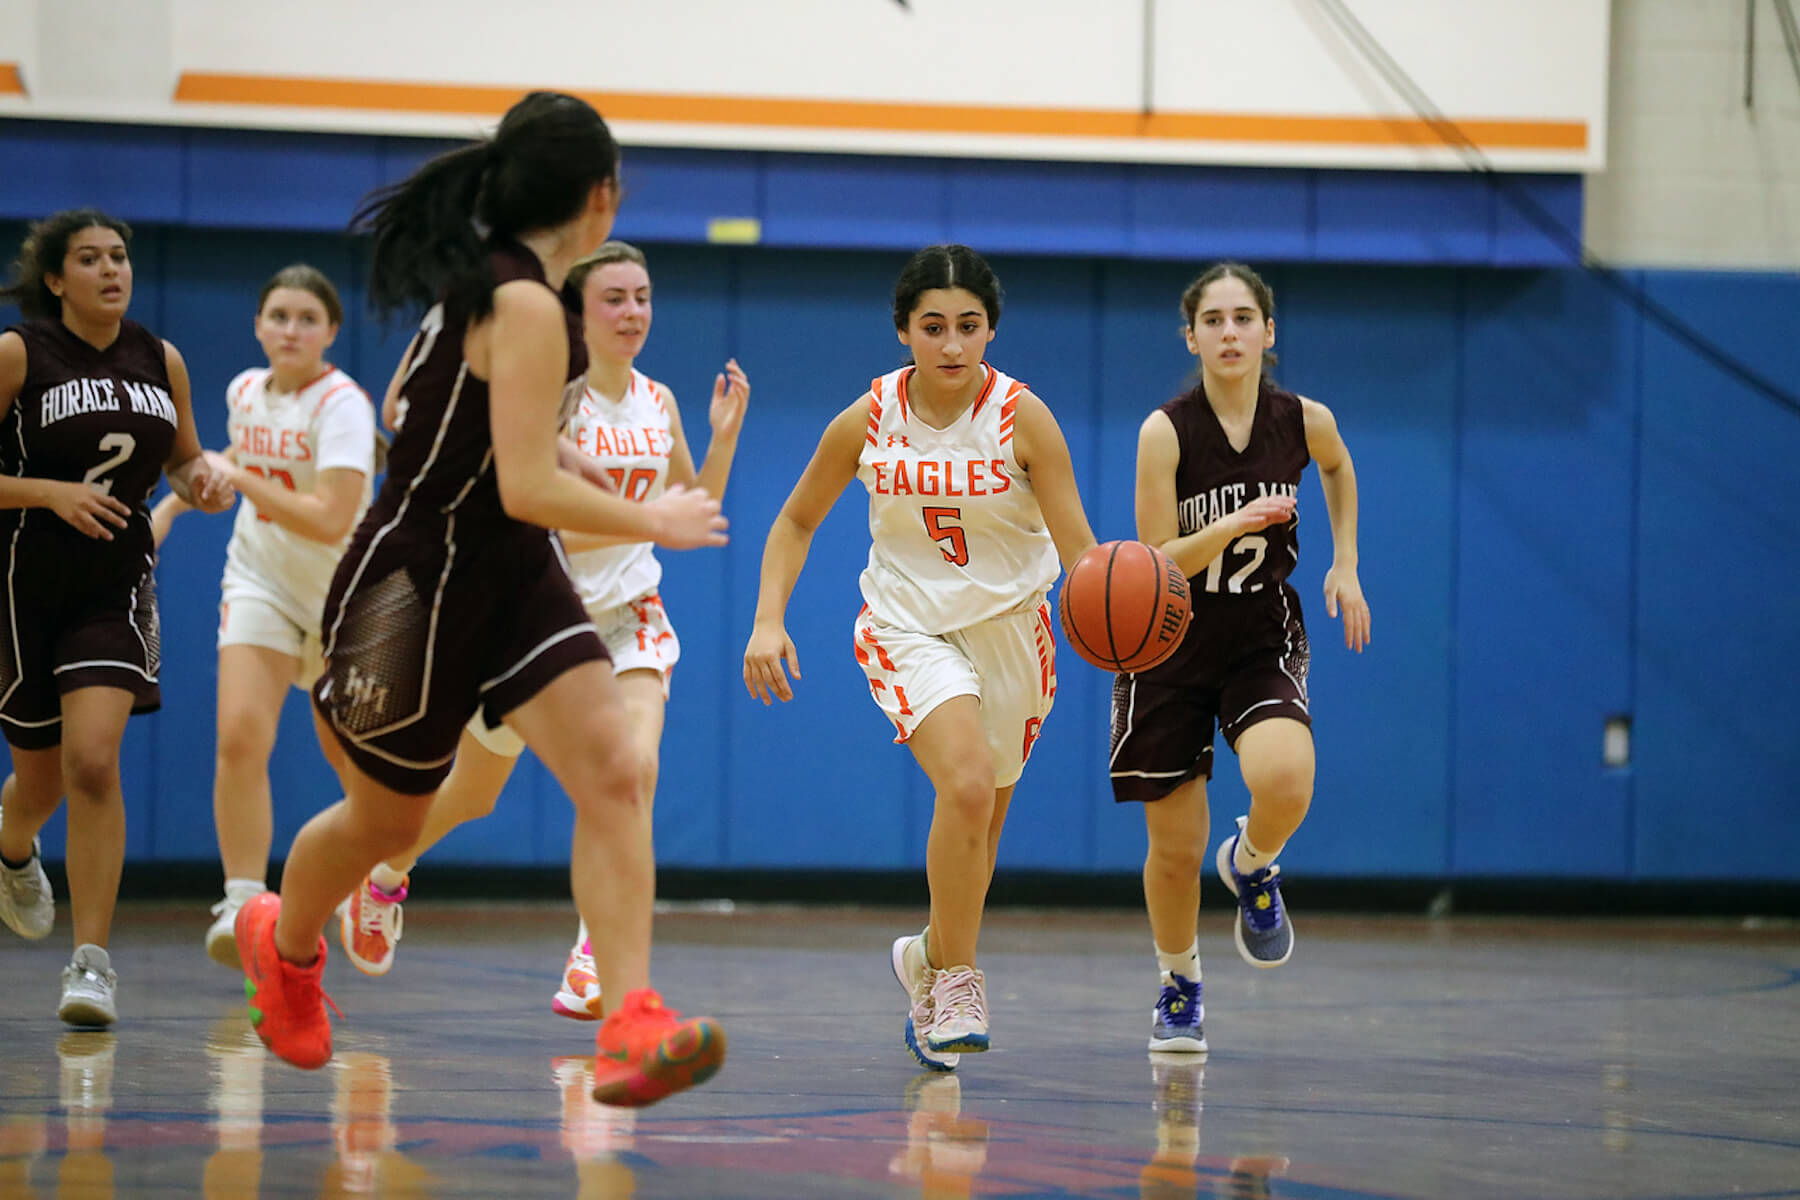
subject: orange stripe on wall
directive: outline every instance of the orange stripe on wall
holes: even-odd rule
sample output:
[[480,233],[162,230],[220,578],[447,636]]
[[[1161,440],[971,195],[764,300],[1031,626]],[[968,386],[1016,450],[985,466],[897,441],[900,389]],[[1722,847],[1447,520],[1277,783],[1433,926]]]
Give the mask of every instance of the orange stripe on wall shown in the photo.
[[10,62],[0,62],[0,95],[18,95],[22,96],[27,94],[17,64]]
[[[906,132],[1383,146],[1434,146],[1446,141],[1428,122],[1410,117],[1346,117],[1184,113],[1140,114],[1108,110],[986,107],[588,91],[578,93],[612,120],[743,126]],[[527,90],[519,88],[183,72],[174,97],[185,102],[499,116]],[[1588,148],[1588,127],[1584,121],[1464,120],[1457,125],[1465,137],[1486,149],[1582,151]]]

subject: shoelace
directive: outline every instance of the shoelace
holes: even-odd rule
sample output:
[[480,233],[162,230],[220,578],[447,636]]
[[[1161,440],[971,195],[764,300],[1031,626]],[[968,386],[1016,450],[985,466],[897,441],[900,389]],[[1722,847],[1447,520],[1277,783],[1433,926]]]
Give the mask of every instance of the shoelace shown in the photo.
[[940,1023],[947,1021],[986,1023],[987,1017],[984,997],[979,973],[972,969],[958,971],[940,970],[930,992],[933,1010]]
[[399,940],[403,927],[403,914],[401,903],[407,893],[404,886],[397,894],[390,896],[379,891],[371,883],[368,897],[358,907],[358,931],[365,934],[381,934],[391,941]]
[[[1266,933],[1278,928],[1282,919],[1279,885],[1280,866],[1271,865],[1249,875],[1239,875],[1240,905],[1247,923],[1255,932]],[[1269,902],[1266,906],[1257,904],[1256,900],[1266,896]]]
[[1191,982],[1185,987],[1175,984],[1165,985],[1158,1002],[1159,1013],[1165,1024],[1173,1025],[1190,1023],[1183,1017],[1193,1009],[1197,1002],[1199,993],[1199,986]]
[[299,969],[281,971],[284,990],[288,993],[286,998],[290,1008],[306,1013],[315,1007],[312,1002],[314,992],[342,1021],[344,1013],[322,986],[322,972]]

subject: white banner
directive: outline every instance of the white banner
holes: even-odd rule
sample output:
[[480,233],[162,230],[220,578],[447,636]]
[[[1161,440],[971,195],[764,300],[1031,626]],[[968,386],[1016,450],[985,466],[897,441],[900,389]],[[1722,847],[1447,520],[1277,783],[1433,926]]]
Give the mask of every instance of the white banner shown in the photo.
[[[494,118],[524,90],[555,87],[592,99],[629,144],[1165,162],[1448,168],[1461,162],[1445,141],[1466,137],[1500,168],[1592,171],[1604,165],[1608,0],[678,0],[625,4],[594,0],[526,0],[505,7],[465,0],[309,0],[302,5],[252,0],[0,0],[0,114],[463,136]],[[1349,12],[1456,128],[1452,134],[1424,119],[1333,15]]]

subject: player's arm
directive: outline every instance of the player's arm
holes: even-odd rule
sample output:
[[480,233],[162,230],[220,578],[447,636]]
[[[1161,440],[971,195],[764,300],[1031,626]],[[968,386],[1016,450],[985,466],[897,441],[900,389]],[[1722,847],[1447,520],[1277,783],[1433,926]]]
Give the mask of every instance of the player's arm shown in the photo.
[[316,472],[313,492],[293,492],[277,480],[250,472],[215,452],[207,452],[214,470],[223,474],[235,488],[256,505],[258,512],[283,528],[309,540],[334,546],[350,532],[363,496],[368,476],[364,471],[340,466]]
[[[484,358],[490,390],[490,424],[498,489],[504,509],[510,517],[547,528],[627,536],[676,548],[725,544],[725,524],[716,499],[675,487],[653,502],[639,504],[605,493],[560,464],[557,429],[568,349],[564,310],[557,296],[539,283],[515,279],[495,289],[493,317],[471,330],[471,340],[485,328]],[[471,347],[471,369],[482,367]]]
[[150,522],[154,545],[159,548],[163,544],[171,530],[174,520],[181,514],[192,511],[192,507],[184,502],[171,491],[163,496],[151,509]]
[[1262,497],[1190,534],[1180,536],[1176,475],[1179,464],[1179,442],[1171,420],[1160,409],[1151,413],[1140,426],[1137,456],[1135,507],[1138,540],[1162,550],[1189,579],[1200,574],[1240,535],[1290,520],[1294,511],[1293,499],[1281,496]]
[[202,451],[191,408],[191,386],[184,359],[173,345],[165,340],[163,344],[172,400],[177,414],[177,430],[172,451],[163,468],[173,492],[191,507],[210,513],[222,512],[230,507],[235,498],[230,480],[219,473]]
[[384,394],[381,410],[381,420],[383,425],[390,430],[397,432],[404,419],[404,412],[401,397],[402,384],[411,367],[413,357],[418,348],[420,335],[415,333],[396,368]]
[[792,690],[781,666],[784,659],[794,679],[800,679],[797,652],[785,628],[785,610],[807,556],[815,532],[856,473],[869,422],[870,397],[867,393],[831,420],[805,470],[771,525],[762,557],[756,613],[744,660],[744,680],[751,694],[768,705],[772,698],[791,700]]
[[[15,476],[0,476],[0,509],[49,508],[61,519],[90,537],[100,540],[113,540],[112,529],[126,527],[130,510],[122,501],[78,482]],[[27,351],[23,338],[15,332],[0,333],[0,421],[9,414],[24,386],[27,372]]]
[[1359,652],[1371,640],[1371,615],[1358,578],[1358,494],[1353,462],[1330,410],[1318,402],[1301,397],[1308,450],[1318,469],[1333,538],[1334,558],[1323,585],[1328,616],[1337,617],[1342,610],[1346,647]]
[[1067,444],[1056,420],[1043,401],[1028,390],[1019,394],[1014,417],[1014,444],[1019,463],[1029,476],[1047,527],[1055,543],[1065,571],[1072,568],[1083,552],[1097,543],[1081,501]]
[[735,455],[750,392],[749,380],[734,358],[726,363],[726,370],[715,377],[709,409],[710,436],[705,460],[696,473],[673,395],[664,388],[664,400],[671,415],[671,433],[675,443],[671,455],[671,480],[676,479],[677,456],[694,484],[722,501]]

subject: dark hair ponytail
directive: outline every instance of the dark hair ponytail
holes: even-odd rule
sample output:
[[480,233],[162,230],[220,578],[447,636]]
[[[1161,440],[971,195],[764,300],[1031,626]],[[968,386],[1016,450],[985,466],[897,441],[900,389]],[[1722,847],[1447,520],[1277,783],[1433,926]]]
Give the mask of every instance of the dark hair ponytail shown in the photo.
[[492,139],[453,150],[428,161],[404,181],[369,194],[352,219],[351,230],[373,234],[370,303],[382,315],[414,310],[442,301],[477,319],[491,312],[494,280],[487,258],[487,240],[555,228],[579,215],[594,186],[617,177],[619,149],[603,119],[587,102],[563,93],[533,92],[509,109]]
[[70,239],[81,230],[96,227],[109,229],[118,234],[129,249],[133,232],[128,224],[97,209],[83,208],[58,212],[31,225],[14,265],[15,278],[0,289],[0,302],[14,302],[26,319],[61,318],[62,302],[43,281],[46,274],[62,275]]

